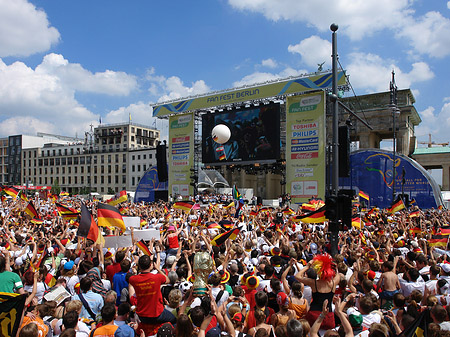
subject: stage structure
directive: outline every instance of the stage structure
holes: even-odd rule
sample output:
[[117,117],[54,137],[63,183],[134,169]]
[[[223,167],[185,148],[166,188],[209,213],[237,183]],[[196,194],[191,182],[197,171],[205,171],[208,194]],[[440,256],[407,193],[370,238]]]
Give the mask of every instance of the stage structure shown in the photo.
[[[331,90],[332,80],[332,72],[322,72],[232,89],[165,102],[153,106],[153,117],[169,118],[169,150],[168,159],[169,173],[168,194],[186,197],[197,192],[200,164],[215,166],[269,168],[285,175],[286,191],[292,195],[295,203],[301,203],[312,197],[325,198],[326,183],[325,166],[325,117],[327,94]],[[217,124],[225,124],[231,131],[231,138],[224,144],[217,144],[211,137],[211,131]],[[346,78],[343,71],[339,71],[337,80],[340,90],[347,90]],[[281,120],[285,121],[284,110],[286,110],[286,139],[281,134]],[[281,147],[286,142],[286,149]]]

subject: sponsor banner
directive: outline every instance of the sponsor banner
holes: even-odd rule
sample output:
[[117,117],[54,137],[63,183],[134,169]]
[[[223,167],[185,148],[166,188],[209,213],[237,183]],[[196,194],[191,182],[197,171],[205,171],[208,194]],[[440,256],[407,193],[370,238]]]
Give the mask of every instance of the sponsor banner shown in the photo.
[[180,195],[186,197],[193,194],[193,188],[190,184],[190,170],[193,166],[194,140],[194,122],[193,113],[188,114],[172,116],[169,119],[169,156],[168,160],[169,172],[169,188],[168,192],[173,196]]
[[311,198],[325,198],[325,174],[326,170],[325,157],[325,92],[317,92],[297,96],[292,96],[287,98],[286,120],[286,159],[287,157],[286,166],[287,191],[291,196],[291,200],[295,203],[299,204],[307,202]]
[[[247,88],[236,89],[210,95],[206,95],[202,97],[197,97],[190,99],[174,101],[170,103],[153,106],[153,116],[162,116],[172,114],[183,113],[198,109],[203,109],[221,105],[271,97],[328,88],[332,86],[332,72],[323,74],[306,76],[295,79],[290,79],[273,83]],[[306,104],[295,108],[295,112],[305,112],[314,111],[314,104]],[[338,72],[338,85],[344,85],[346,82],[345,77],[343,72]],[[178,123],[175,127],[180,127]]]

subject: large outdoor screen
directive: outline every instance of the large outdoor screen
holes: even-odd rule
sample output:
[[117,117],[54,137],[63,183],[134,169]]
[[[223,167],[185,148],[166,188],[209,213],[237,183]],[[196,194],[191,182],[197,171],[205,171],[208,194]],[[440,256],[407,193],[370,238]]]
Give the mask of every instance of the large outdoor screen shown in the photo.
[[[280,104],[276,103],[271,104],[241,109],[235,109],[221,112],[205,114],[202,119],[202,158],[203,163],[220,165],[234,163],[245,163],[259,161],[268,161],[280,159]],[[231,131],[231,138],[224,144],[219,144],[214,141],[211,136],[212,129],[219,124],[225,124]]]

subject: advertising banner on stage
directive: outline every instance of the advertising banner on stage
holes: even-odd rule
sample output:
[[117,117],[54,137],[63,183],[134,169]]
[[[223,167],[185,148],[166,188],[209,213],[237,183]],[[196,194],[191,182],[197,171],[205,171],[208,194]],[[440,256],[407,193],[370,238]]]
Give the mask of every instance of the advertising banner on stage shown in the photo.
[[297,96],[292,96],[287,98],[286,118],[286,181],[287,191],[291,196],[291,202],[299,204],[304,203],[311,198],[316,197],[324,199],[325,195],[326,154],[325,147],[326,136],[325,131],[325,92],[316,92]]
[[169,189],[168,193],[174,197],[181,195],[183,198],[193,194],[193,188],[190,184],[190,170],[193,166],[194,146],[194,117],[192,113],[187,114],[172,116],[169,119],[169,155],[168,159],[169,173]]
[[[182,113],[193,110],[200,109],[210,108],[215,106],[241,102],[298,93],[301,92],[314,91],[331,87],[332,83],[332,72],[327,73],[306,75],[292,80],[292,78],[272,83],[228,90],[218,93],[208,94],[201,96],[188,99],[177,100],[160,104],[153,105],[153,116],[162,116],[177,113]],[[337,76],[338,86],[346,84],[346,78],[344,72],[340,71]]]

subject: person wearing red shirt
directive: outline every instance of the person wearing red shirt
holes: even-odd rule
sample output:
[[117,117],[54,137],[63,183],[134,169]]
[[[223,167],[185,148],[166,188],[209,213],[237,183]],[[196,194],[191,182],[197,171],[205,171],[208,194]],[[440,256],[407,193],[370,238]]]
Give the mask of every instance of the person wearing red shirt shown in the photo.
[[[158,261],[154,264],[148,255],[144,255],[139,258],[138,265],[141,271],[138,275],[131,276],[129,280],[129,293],[131,298],[135,294],[137,299],[136,312],[140,319],[140,321],[146,324],[156,324],[168,322],[175,324],[176,322],[176,318],[171,312],[164,308],[164,304],[162,294],[160,289],[161,285],[169,283],[169,278],[160,270]],[[158,273],[155,274],[151,273],[154,268]]]
[[108,265],[106,268],[105,272],[109,281],[112,282],[115,274],[121,271],[120,262],[125,258],[127,250],[121,250],[116,252],[115,257],[115,261],[112,265]]

